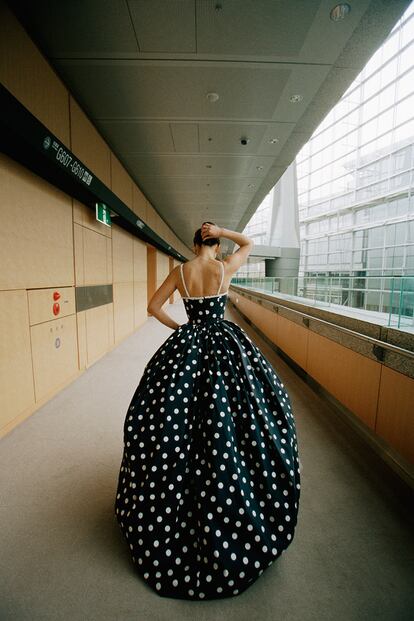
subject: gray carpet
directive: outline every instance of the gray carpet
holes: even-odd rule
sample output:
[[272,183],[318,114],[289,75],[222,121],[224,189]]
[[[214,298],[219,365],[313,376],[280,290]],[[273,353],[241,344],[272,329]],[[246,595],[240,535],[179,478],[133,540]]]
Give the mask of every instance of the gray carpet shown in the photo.
[[[147,360],[172,332],[153,318],[101,360],[0,441],[0,469],[1,568],[0,621],[92,620],[171,621],[175,619],[197,621],[268,621],[272,620],[303,621],[402,621],[414,619],[414,544],[407,520],[393,501],[392,490],[365,466],[360,448],[338,431],[330,414],[329,406],[228,308],[225,316],[241,325],[268,357],[290,393],[297,426],[302,470],[302,491],[297,532],[291,546],[243,594],[227,599],[196,602],[159,597],[134,571],[127,544],[122,538],[112,511],[122,451],[122,429],[126,410]],[[182,302],[177,302],[167,310],[180,323],[187,320]]]

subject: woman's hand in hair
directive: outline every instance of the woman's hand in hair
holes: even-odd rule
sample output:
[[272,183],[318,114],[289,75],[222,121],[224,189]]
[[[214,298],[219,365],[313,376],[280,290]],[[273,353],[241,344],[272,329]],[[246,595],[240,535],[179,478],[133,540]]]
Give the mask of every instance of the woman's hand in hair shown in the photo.
[[217,226],[214,224],[207,223],[203,223],[201,229],[201,235],[203,239],[214,238],[219,238],[221,233],[221,229]]

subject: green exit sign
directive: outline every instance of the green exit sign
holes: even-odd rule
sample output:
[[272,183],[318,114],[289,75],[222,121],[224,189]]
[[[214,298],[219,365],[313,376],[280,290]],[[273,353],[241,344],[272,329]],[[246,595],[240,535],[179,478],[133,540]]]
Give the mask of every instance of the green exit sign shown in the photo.
[[96,220],[108,226],[111,226],[111,220],[110,216],[109,209],[104,203],[96,203]]

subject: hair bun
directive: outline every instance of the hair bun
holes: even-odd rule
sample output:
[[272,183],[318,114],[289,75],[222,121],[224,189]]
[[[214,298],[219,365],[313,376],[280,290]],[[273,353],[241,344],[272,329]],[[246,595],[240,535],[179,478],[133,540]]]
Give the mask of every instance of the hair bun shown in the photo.
[[[201,234],[201,228],[197,229],[194,235],[193,242],[194,245],[204,245],[213,246],[217,244],[220,244],[220,239],[216,237],[212,238],[204,239],[203,238]],[[201,224],[211,224],[215,225],[215,223],[206,221]]]

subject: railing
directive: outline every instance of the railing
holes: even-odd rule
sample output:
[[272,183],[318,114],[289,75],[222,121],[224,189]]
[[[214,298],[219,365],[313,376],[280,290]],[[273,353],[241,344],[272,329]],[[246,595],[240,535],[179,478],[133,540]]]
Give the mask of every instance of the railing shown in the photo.
[[238,285],[264,292],[273,293],[283,297],[292,297],[306,300],[307,304],[312,303],[316,306],[326,306],[343,308],[358,309],[372,313],[378,313],[378,319],[381,324],[396,327],[402,329],[414,329],[414,276],[399,276],[377,275],[375,276],[329,276],[279,277],[237,277],[232,278],[232,284]]

